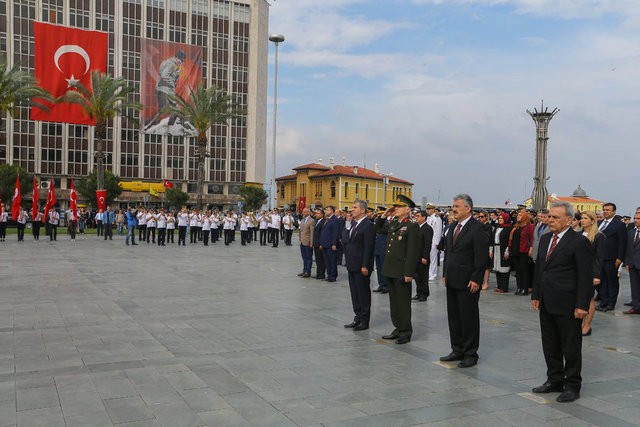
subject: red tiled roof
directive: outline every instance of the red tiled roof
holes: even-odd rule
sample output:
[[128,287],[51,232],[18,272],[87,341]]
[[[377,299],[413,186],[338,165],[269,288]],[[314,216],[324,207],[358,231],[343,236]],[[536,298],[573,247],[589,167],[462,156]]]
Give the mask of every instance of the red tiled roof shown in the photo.
[[[375,171],[360,166],[350,166],[334,165],[333,169],[330,169],[320,173],[310,176],[311,179],[318,177],[339,176],[359,177],[368,179],[383,180],[383,176]],[[393,176],[389,176],[389,181],[413,185],[411,182]],[[356,175],[354,168],[358,168],[358,172]]]
[[330,167],[317,163],[311,163],[303,165],[293,168],[294,171],[301,170],[310,170],[308,169],[315,170],[321,170],[323,171],[330,170]]
[[276,181],[283,181],[290,180],[294,180],[297,178],[297,174],[290,174],[292,175],[288,175],[279,177],[276,178]]
[[592,203],[603,204],[606,203],[595,199],[594,199],[587,197],[560,196],[556,196],[555,199],[553,196],[549,196],[548,198],[551,203],[555,200],[557,200],[564,201],[572,203]]

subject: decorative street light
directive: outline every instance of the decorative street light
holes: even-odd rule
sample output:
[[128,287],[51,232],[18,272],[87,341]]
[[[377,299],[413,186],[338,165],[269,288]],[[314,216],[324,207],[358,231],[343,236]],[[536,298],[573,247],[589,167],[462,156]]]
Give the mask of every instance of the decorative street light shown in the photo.
[[276,170],[276,129],[277,107],[277,89],[278,67],[278,58],[279,44],[285,40],[284,36],[280,34],[273,34],[269,36],[269,40],[275,44],[274,78],[274,87],[273,110],[273,129],[272,162],[272,172],[271,193],[269,203],[269,210],[277,206]]
[[533,112],[526,110],[536,124],[536,159],[535,170],[534,185],[531,197],[532,201],[532,208],[538,211],[547,208],[548,200],[548,192],[546,187],[547,175],[547,154],[548,130],[549,122],[560,109],[556,108],[549,112],[549,109],[544,107],[543,101],[541,104],[541,108],[539,112],[535,107]]

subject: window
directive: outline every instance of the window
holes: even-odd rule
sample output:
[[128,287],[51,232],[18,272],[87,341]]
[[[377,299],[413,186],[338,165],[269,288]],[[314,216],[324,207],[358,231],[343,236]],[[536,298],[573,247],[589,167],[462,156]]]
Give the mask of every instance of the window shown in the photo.
[[285,196],[285,185],[283,184],[281,184],[280,190],[280,194],[281,198],[284,198]]
[[335,181],[331,181],[330,186],[331,198],[335,198],[336,196],[336,186]]
[[344,187],[344,197],[347,198],[348,196],[349,185],[348,182],[345,182]]
[[355,185],[355,198],[359,198],[359,185],[357,182]]
[[369,186],[367,183],[365,186],[365,200],[368,200],[369,198]]

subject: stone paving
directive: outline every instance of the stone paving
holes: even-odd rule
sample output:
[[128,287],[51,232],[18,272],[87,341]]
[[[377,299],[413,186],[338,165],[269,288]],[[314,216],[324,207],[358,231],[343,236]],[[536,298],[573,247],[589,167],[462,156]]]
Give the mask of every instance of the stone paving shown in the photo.
[[0,426],[38,427],[259,426],[586,426],[640,426],[640,316],[622,316],[622,303],[629,300],[628,277],[623,272],[621,297],[615,313],[597,313],[591,337],[585,338],[582,399],[570,404],[555,403],[555,393],[544,399],[529,394],[530,388],[546,380],[536,312],[531,311],[529,298],[483,291],[481,299],[481,340],[479,365],[467,370],[439,363],[438,357],[450,352],[443,289],[433,284],[429,302],[414,304],[413,342],[402,346],[380,340],[380,336],[391,331],[387,295],[373,294],[371,330],[356,332],[342,328],[352,319],[347,281],[342,266],[336,284],[296,277],[301,267],[298,247],[225,246],[125,246],[122,236],[106,242],[94,236],[81,236],[75,244],[62,235],[57,243],[28,241],[18,244],[10,234],[8,243],[0,244]]

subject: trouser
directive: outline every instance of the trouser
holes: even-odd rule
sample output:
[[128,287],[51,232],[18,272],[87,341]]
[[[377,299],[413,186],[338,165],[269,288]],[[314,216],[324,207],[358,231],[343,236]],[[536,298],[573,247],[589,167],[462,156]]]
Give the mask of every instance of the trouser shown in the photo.
[[316,278],[322,279],[325,278],[326,267],[325,265],[323,251],[318,247],[314,247],[313,249],[314,251],[316,263]]
[[158,240],[158,246],[165,246],[166,238],[166,228],[157,228]]
[[267,243],[267,229],[260,229],[260,244],[261,246],[265,246]]
[[150,237],[152,243],[155,243],[156,237],[156,227],[153,227],[147,226],[146,235],[146,239],[147,243],[150,243]]
[[111,241],[112,239],[112,224],[110,223],[105,223],[104,225],[103,223],[104,231],[104,240],[107,240],[108,237]]
[[23,241],[24,239],[24,234],[25,224],[17,223],[17,233],[18,241]]
[[41,224],[39,221],[34,221],[36,222],[32,222],[32,234],[35,240],[39,240]]
[[214,243],[218,241],[219,239],[219,229],[217,228],[213,228],[211,231],[211,242]]
[[0,239],[4,240],[6,237],[6,231],[7,223],[5,222],[0,222]]
[[600,305],[614,308],[617,302],[619,291],[619,283],[618,272],[615,264],[615,260],[606,260],[602,261],[601,274]]
[[257,241],[258,239],[258,228],[255,227],[251,230],[253,230],[253,234],[252,239],[253,241]]
[[272,236],[271,235],[272,246],[274,247],[278,247],[279,243],[279,230],[275,228],[270,228],[271,232]]
[[478,359],[477,351],[479,347],[479,335],[480,331],[478,301],[481,292],[471,293],[468,288],[458,290],[447,287],[446,289],[448,321],[452,351],[456,354],[471,358]]
[[313,259],[313,247],[307,246],[301,244],[300,247],[301,254],[303,262],[303,273],[311,275],[311,270]]
[[269,227],[267,229],[267,243],[272,243],[273,239],[273,228]]
[[209,240],[210,230],[202,230],[203,240],[203,242],[204,246],[208,246],[209,242]]
[[428,277],[430,279],[434,279],[437,277],[438,267],[438,252],[437,246],[432,246],[430,253],[430,259],[429,257],[430,262],[429,266]]
[[630,283],[631,297],[632,308],[636,310],[640,310],[640,269],[634,267],[630,267],[629,270]]
[[532,286],[532,280],[533,270],[532,261],[530,257],[526,254],[521,254],[512,257],[516,272],[516,279],[517,289],[527,292]]
[[232,234],[234,231],[235,230],[228,229],[224,229],[224,241],[225,245],[229,245],[232,240]]
[[50,230],[49,234],[50,240],[50,241],[57,240],[57,225],[49,224]]
[[401,338],[411,338],[412,334],[411,313],[411,283],[404,282],[404,278],[388,278],[389,302],[391,320],[394,327],[393,334]]
[[191,226],[190,231],[190,243],[192,244],[197,242],[198,228],[195,226]]
[[327,280],[333,280],[337,279],[338,272],[337,269],[337,250],[334,251],[330,248],[323,248],[322,252],[324,257],[325,265],[327,272]]
[[416,272],[414,277],[416,284],[416,292],[417,296],[426,298],[430,296],[430,292],[428,280],[429,266],[425,264],[420,263],[417,265]]
[[123,233],[123,228],[124,224],[119,222],[118,224],[117,222],[117,233],[120,237]]
[[142,224],[144,225],[139,225],[138,229],[139,231],[139,241],[145,241],[146,235],[146,224]]
[[126,237],[125,242],[128,246],[129,242],[130,237],[131,239],[131,243],[134,244],[135,244],[136,226],[134,225],[129,225],[128,228]]
[[175,229],[171,228],[170,230],[168,227],[167,232],[167,239],[166,239],[168,243],[175,243],[174,240],[174,233]]
[[569,388],[579,392],[581,386],[581,368],[582,358],[581,354],[582,338],[582,320],[574,317],[573,313],[565,315],[552,315],[541,306],[540,313],[540,323],[543,351],[547,368],[548,381],[555,383],[564,383],[565,389]]
[[96,222],[96,228],[97,232],[96,235],[98,236],[102,236],[104,232],[103,224],[104,223],[100,220]]
[[509,289],[510,273],[511,272],[503,273],[496,271],[495,274],[496,276],[497,288],[504,291],[508,291]]
[[247,231],[247,243],[251,243],[252,242],[253,232],[253,228],[249,228]]
[[186,235],[187,227],[185,226],[178,226],[179,232],[178,245],[180,245],[181,241],[184,247],[186,245],[185,240],[186,242]]
[[76,236],[76,230],[77,222],[75,221],[70,221],[69,225],[68,226],[68,232],[72,240],[75,240]]
[[370,279],[370,275],[365,276],[359,271],[348,271],[348,278],[353,310],[354,312],[354,322],[360,325],[369,327],[371,300]]
[[241,245],[246,245],[248,238],[248,231],[246,230],[241,230]]
[[386,277],[382,274],[385,257],[384,253],[381,255],[375,255],[375,262],[378,285],[382,290],[388,289],[388,281]]
[[292,236],[293,230],[285,230],[285,238],[284,238],[286,246],[291,246],[292,244]]
[[343,256],[344,250],[343,252],[343,247],[342,243],[338,243],[337,247],[337,251],[336,257],[337,261],[337,265],[342,265]]

